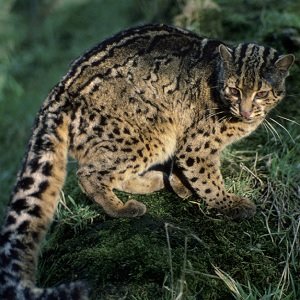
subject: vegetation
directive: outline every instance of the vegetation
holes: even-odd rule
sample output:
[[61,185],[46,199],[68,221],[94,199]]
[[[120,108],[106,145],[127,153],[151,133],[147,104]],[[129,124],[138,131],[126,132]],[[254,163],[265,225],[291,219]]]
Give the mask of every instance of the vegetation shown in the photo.
[[76,162],[70,161],[68,179],[62,194],[55,221],[43,245],[40,262],[38,283],[42,286],[49,286],[77,279],[85,280],[90,283],[92,299],[176,300],[183,299],[207,300],[222,299],[300,299],[300,107],[299,103],[300,5],[297,1],[287,0],[246,1],[236,0],[129,0],[125,1],[67,0],[56,1],[44,0],[5,0],[0,11],[0,191],[0,211],[3,215],[36,111],[49,90],[66,71],[70,62],[88,48],[115,32],[129,26],[147,22],[172,22],[208,36],[217,37],[233,43],[253,40],[273,46],[284,52],[293,52],[298,59],[288,80],[288,96],[255,134],[226,150],[223,156],[223,172],[228,189],[252,199],[258,204],[258,213],[253,219],[237,223],[212,214],[195,199],[181,200],[171,193],[161,192],[146,196],[135,196],[119,193],[124,201],[133,197],[147,204],[148,212],[145,216],[133,220],[108,218],[100,208],[81,193],[75,178]]

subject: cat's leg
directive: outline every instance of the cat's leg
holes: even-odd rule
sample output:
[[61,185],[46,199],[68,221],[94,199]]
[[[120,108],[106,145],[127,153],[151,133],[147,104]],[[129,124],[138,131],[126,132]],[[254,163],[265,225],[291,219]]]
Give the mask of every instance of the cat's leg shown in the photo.
[[191,189],[187,188],[183,183],[182,175],[177,173],[178,172],[172,172],[172,173],[169,177],[169,183],[172,189],[180,198],[185,199],[191,196],[192,194],[192,193]]
[[81,188],[87,195],[89,197],[102,206],[105,212],[109,215],[113,217],[133,217],[142,216],[146,211],[146,206],[142,203],[135,200],[130,200],[124,203],[117,197],[113,191],[113,189],[117,188],[121,180],[121,176],[108,169],[104,170],[99,168],[99,166],[90,164],[87,166],[81,166],[78,171],[77,174]]
[[164,188],[170,188],[180,197],[184,199],[188,198],[192,194],[191,190],[184,186],[179,176],[173,172],[168,178],[167,174],[161,171],[148,171],[141,175],[136,175],[121,182],[120,183],[119,187],[115,187],[119,190],[130,193],[137,194],[146,194],[158,191]]
[[164,188],[164,182],[166,179],[166,174],[160,171],[150,171],[146,172],[141,175],[134,175],[124,180],[119,182],[119,185],[115,188],[117,189],[128,193],[139,194],[146,194],[158,191]]
[[201,158],[194,154],[189,155],[185,153],[184,155],[178,155],[177,162],[179,168],[182,172],[195,192],[206,202],[208,206],[216,209],[234,219],[250,218],[256,213],[256,205],[248,199],[226,192],[220,169],[220,161],[217,155],[206,158]]

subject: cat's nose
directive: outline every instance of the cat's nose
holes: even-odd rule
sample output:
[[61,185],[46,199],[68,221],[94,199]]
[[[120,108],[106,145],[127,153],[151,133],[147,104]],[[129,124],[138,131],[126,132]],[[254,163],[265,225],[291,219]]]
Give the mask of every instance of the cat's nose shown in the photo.
[[242,111],[241,109],[240,114],[241,116],[247,119],[250,119],[251,115],[252,112],[250,111]]

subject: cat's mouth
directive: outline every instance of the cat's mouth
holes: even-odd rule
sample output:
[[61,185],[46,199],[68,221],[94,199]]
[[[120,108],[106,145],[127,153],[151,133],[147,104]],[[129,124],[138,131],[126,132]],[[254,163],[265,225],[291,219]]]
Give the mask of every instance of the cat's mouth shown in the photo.
[[230,110],[231,114],[240,121],[241,121],[248,124],[254,123],[260,120],[261,118],[262,117],[257,117],[252,114],[254,113],[248,112],[250,113],[242,112],[237,108],[235,107],[231,107]]
[[257,120],[258,119],[254,118],[249,119],[241,117],[241,120],[245,123],[251,124],[252,123],[256,122]]

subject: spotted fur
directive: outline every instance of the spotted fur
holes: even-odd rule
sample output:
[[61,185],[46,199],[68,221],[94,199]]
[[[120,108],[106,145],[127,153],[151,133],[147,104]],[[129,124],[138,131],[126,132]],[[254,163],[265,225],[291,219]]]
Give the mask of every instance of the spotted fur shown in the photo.
[[253,44],[241,44],[232,48],[219,41],[204,39],[188,31],[164,25],[150,25],[124,31],[98,45],[75,61],[68,73],[47,97],[38,115],[22,168],[19,173],[0,238],[0,299],[87,299],[87,293],[80,282],[55,288],[41,289],[35,287],[35,276],[38,247],[55,212],[60,191],[64,183],[68,153],[78,160],[79,168],[77,173],[80,185],[85,193],[102,206],[106,213],[115,217],[132,217],[144,215],[147,206],[134,200],[124,203],[115,196],[113,188],[134,193],[148,193],[163,188],[167,182],[180,197],[188,197],[192,190],[210,206],[234,218],[251,217],[255,212],[255,205],[247,199],[226,192],[220,170],[220,153],[225,146],[253,132],[264,119],[266,115],[285,95],[285,79],[294,60],[292,55],[280,56],[274,49]]

